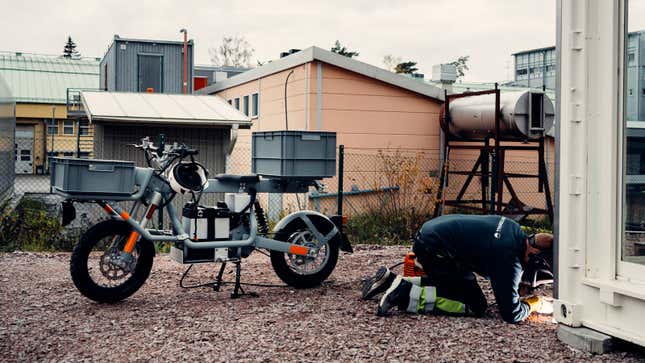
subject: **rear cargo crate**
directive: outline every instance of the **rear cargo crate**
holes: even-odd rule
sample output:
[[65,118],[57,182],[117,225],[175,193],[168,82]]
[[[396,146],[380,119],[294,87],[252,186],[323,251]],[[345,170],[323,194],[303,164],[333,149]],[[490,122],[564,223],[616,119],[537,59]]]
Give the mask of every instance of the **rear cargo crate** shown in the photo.
[[311,179],[320,179],[334,176],[336,172],[336,132],[304,131],[264,131],[252,133],[252,172],[270,178]]
[[135,187],[135,162],[125,161],[68,158],[52,158],[51,175],[51,185],[55,190],[73,195],[78,194],[82,195],[86,194],[109,195],[120,196],[133,194]]

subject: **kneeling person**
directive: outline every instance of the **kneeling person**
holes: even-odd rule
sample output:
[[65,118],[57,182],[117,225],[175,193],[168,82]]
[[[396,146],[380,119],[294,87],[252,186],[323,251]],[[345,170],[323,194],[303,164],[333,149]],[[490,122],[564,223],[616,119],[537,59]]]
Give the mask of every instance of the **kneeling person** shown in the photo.
[[401,277],[383,267],[363,287],[363,299],[369,299],[380,293],[385,292],[379,303],[377,315],[385,315],[394,307],[412,313],[434,312],[455,315],[482,316],[487,308],[487,301],[473,273],[489,278],[502,318],[507,322],[516,323],[526,319],[531,312],[538,310],[541,303],[540,298],[534,297],[521,301],[518,290],[523,268],[532,256],[551,252],[553,240],[552,235],[544,233],[528,237],[516,222],[502,216],[446,215],[426,222],[415,238],[413,250],[427,277]]

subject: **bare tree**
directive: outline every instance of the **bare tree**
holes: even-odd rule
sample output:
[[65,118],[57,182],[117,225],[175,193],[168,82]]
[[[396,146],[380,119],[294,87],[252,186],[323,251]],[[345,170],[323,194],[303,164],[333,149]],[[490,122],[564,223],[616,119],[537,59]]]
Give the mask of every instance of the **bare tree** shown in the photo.
[[388,71],[394,72],[395,70],[397,65],[402,62],[402,58],[400,57],[396,57],[390,54],[383,56],[383,60],[382,62],[385,66]]
[[218,47],[209,49],[212,64],[219,66],[250,67],[250,62],[255,50],[251,46],[244,36],[239,36],[224,36],[222,39],[222,44]]
[[458,80],[464,77],[465,73],[465,72],[469,70],[468,62],[470,56],[459,56],[457,60],[449,63],[450,64],[455,65],[457,73],[457,78]]

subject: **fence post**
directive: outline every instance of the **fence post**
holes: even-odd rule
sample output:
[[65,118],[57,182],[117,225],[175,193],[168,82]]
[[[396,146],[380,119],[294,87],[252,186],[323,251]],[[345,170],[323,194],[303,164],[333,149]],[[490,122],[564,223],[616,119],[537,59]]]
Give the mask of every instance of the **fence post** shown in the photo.
[[[165,134],[161,133],[163,134],[159,134],[158,139],[158,155],[160,156],[162,155],[164,150],[165,150]],[[160,230],[163,230],[163,208],[158,208],[158,225]]]
[[77,158],[80,158],[80,137],[81,131],[80,118],[79,116],[76,120],[77,131],[76,146],[76,150]]
[[337,201],[337,215],[343,215],[343,190],[344,168],[344,145],[340,145],[338,155],[338,178]]

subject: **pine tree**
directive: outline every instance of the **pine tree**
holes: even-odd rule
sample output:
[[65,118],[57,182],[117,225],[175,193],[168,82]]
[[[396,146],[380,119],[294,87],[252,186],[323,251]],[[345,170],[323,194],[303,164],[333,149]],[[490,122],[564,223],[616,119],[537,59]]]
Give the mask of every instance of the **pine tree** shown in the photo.
[[351,51],[340,43],[337,39],[334,45],[331,49],[331,52],[350,58],[354,57],[359,55],[359,52],[355,51]]
[[81,55],[76,49],[77,45],[76,44],[69,35],[66,43],[64,47],[63,56],[65,58],[76,59],[80,59]]
[[416,69],[417,62],[409,61],[405,62],[403,62],[396,65],[395,69],[395,73],[410,74],[414,74],[418,69],[417,67]]

